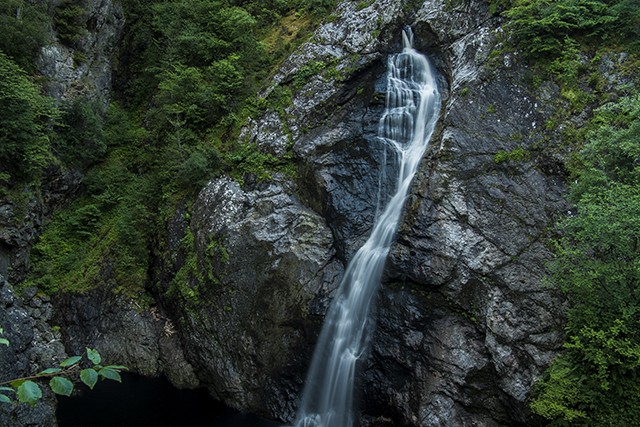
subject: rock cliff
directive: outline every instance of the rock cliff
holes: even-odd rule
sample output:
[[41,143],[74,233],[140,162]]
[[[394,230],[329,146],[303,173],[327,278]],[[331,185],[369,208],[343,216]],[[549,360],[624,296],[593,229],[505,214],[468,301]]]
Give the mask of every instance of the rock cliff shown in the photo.
[[[51,329],[55,308],[50,299],[39,294],[35,288],[27,289],[18,296],[6,278],[13,284],[20,282],[29,270],[31,249],[52,213],[76,196],[81,185],[82,175],[79,171],[66,169],[57,164],[51,164],[43,173],[40,185],[29,184],[15,189],[13,195],[4,192],[0,200],[0,323],[11,346],[0,346],[0,381],[32,374],[63,360],[66,356],[63,337],[57,328]],[[49,36],[49,43],[42,48],[37,64],[46,93],[58,102],[80,96],[96,99],[106,106],[111,90],[111,58],[117,46],[124,22],[121,8],[118,3],[110,0],[89,0],[83,4],[87,24],[75,48],[62,44],[53,30]],[[55,397],[46,388],[44,398],[34,406],[24,405],[11,406],[3,404],[0,408],[0,426],[56,426],[55,411]],[[43,0],[51,13],[60,2]],[[77,353],[84,351],[82,346]]]
[[[552,85],[533,89],[514,55],[489,56],[496,46],[501,24],[483,1],[426,1],[416,6],[403,1],[381,0],[365,6],[351,2],[341,2],[331,22],[325,24],[281,66],[265,96],[280,86],[289,86],[294,94],[290,104],[250,120],[243,137],[271,154],[283,155],[291,146],[299,169],[297,179],[278,178],[262,190],[246,190],[224,180],[212,182],[197,198],[190,226],[194,232],[199,263],[207,259],[213,241],[226,249],[227,261],[214,254],[212,268],[217,280],[194,280],[206,289],[196,312],[168,297],[189,345],[187,352],[217,396],[231,405],[290,421],[298,394],[319,322],[308,322],[311,314],[321,314],[326,304],[317,305],[339,281],[341,269],[366,236],[373,221],[379,176],[386,171],[381,143],[375,138],[382,105],[386,55],[399,49],[399,34],[404,23],[413,26],[418,47],[430,57],[440,72],[440,86],[445,98],[438,130],[415,181],[397,243],[393,247],[377,313],[378,327],[369,359],[362,368],[363,425],[452,426],[535,425],[526,407],[533,385],[560,346],[560,302],[541,286],[549,253],[545,245],[545,230],[566,207],[564,177],[553,159],[537,149],[537,131],[550,113],[543,107],[554,94]],[[281,213],[283,200],[295,208],[294,221]],[[319,71],[301,82],[310,63]],[[301,236],[299,222],[307,224]],[[509,156],[514,150],[526,155]]]
[[[281,66],[262,95],[265,99],[285,87],[294,94],[285,104],[249,119],[242,133],[242,142],[256,144],[263,152],[284,157],[292,154],[297,172],[294,176],[281,174],[259,184],[248,178],[243,185],[225,177],[212,180],[192,203],[184,201],[158,233],[151,289],[157,300],[144,309],[107,289],[56,299],[56,322],[65,327],[63,339],[70,353],[94,346],[105,356],[146,375],[167,375],[176,386],[203,385],[227,405],[291,422],[323,316],[346,265],[373,225],[379,181],[392,182],[376,127],[384,105],[386,57],[399,50],[402,25],[413,26],[417,48],[428,55],[438,70],[443,102],[440,121],[406,204],[404,220],[392,250],[376,312],[377,328],[370,354],[361,367],[361,426],[505,426],[537,424],[526,407],[534,383],[561,345],[561,302],[541,286],[549,253],[544,234],[556,216],[566,210],[564,175],[554,158],[539,150],[539,130],[551,112],[545,107],[556,94],[553,85],[532,86],[516,54],[492,54],[499,42],[501,24],[483,0],[382,0],[370,2],[345,1]],[[122,22],[119,8],[110,1],[95,1],[95,26],[105,37],[89,35],[86,43],[92,59],[81,68],[69,68],[74,54],[56,45],[44,52],[42,68],[51,78],[51,93],[63,99],[81,87],[108,98],[109,53]],[[5,273],[9,260],[23,272],[28,266],[28,250],[49,208],[39,204],[21,221],[8,204],[0,207],[0,273]],[[22,329],[11,336],[17,350],[29,343],[34,318],[47,322],[51,315],[29,315],[25,305],[46,304],[35,296],[20,303],[3,283],[0,303]],[[65,179],[50,193],[54,202],[77,186],[78,179]]]

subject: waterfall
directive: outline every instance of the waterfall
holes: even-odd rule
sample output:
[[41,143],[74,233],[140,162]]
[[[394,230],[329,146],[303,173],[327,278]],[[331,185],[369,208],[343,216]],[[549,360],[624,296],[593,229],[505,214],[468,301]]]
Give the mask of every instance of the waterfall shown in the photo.
[[437,121],[440,107],[440,95],[438,91],[435,76],[426,57],[413,49],[413,35],[408,26],[403,32],[403,52],[390,56],[388,61],[386,109],[379,123],[378,137],[395,158],[398,174],[395,192],[379,211],[370,236],[350,262],[326,317],[307,377],[296,422],[296,427],[351,427],[354,422],[353,406],[356,363],[366,351],[371,329],[369,315],[381,278],[386,260],[401,217],[402,209],[418,165],[427,147]]

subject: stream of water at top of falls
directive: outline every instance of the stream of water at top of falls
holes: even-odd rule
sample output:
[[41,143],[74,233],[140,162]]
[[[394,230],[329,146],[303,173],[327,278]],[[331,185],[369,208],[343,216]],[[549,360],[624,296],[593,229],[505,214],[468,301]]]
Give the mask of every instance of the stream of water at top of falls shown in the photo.
[[428,145],[437,121],[440,108],[440,97],[434,72],[426,57],[413,49],[413,35],[409,27],[403,30],[403,51],[388,58],[386,107],[379,123],[378,137],[395,159],[394,167],[398,172],[395,192],[378,212],[370,237],[351,260],[326,316],[307,377],[295,425],[297,427],[351,427],[354,422],[354,395],[356,364],[366,351],[372,328],[370,314],[390,248],[395,236],[412,179]]

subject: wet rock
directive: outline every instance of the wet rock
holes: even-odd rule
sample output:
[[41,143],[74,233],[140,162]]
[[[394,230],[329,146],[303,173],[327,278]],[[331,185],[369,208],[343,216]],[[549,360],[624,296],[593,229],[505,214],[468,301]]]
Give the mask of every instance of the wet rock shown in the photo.
[[[193,208],[189,231],[193,233],[195,252],[192,256],[194,269],[189,271],[187,284],[167,283],[168,288],[161,290],[161,299],[177,320],[177,328],[184,342],[188,360],[192,363],[198,376],[211,390],[215,397],[237,408],[251,410],[274,417],[291,418],[295,409],[295,400],[308,360],[310,347],[308,329],[315,330],[327,307],[327,297],[335,287],[342,271],[342,264],[335,260],[331,234],[321,217],[303,206],[290,192],[290,184],[273,182],[253,190],[244,190],[234,181],[223,178],[211,182],[201,192]],[[190,257],[186,257],[184,268],[189,268]]]
[[185,388],[196,388],[199,384],[190,364],[185,359],[182,347],[172,322],[160,308],[155,306],[142,306],[133,299],[118,295],[110,286],[104,286],[82,294],[65,294],[55,298],[55,322],[64,326],[62,330],[65,345],[69,354],[82,354],[86,347],[97,349],[107,363],[127,366],[129,370],[145,376],[154,376],[165,375],[175,386]]
[[68,46],[58,41],[43,47],[37,64],[39,70],[47,80],[47,94],[59,100],[65,100],[72,99],[80,95],[96,98],[106,104],[110,96],[111,87],[112,57],[121,36],[124,24],[124,14],[120,5],[117,1],[109,0],[87,0],[83,5],[85,12],[84,16],[87,29],[72,46]]
[[[384,148],[376,139],[377,123],[383,104],[385,56],[399,45],[400,27],[408,22],[414,29],[417,48],[429,53],[441,74],[440,85],[444,100],[440,122],[406,205],[405,217],[390,257],[371,356],[363,370],[363,425],[431,426],[483,426],[536,425],[526,405],[534,383],[561,346],[561,301],[541,286],[550,254],[544,243],[547,231],[556,217],[566,210],[564,172],[558,163],[538,149],[540,125],[549,117],[548,101],[558,95],[552,84],[535,89],[529,85],[515,53],[491,59],[501,21],[489,13],[487,1],[471,0],[459,2],[423,1],[414,11],[401,2],[378,2],[359,11],[349,1],[339,5],[334,22],[320,26],[314,38],[289,58],[276,75],[273,84],[292,88],[293,98],[282,114],[267,113],[263,118],[253,118],[245,131],[247,141],[255,142],[261,149],[281,156],[290,145],[301,168],[295,189],[302,201],[324,217],[333,234],[337,255],[346,262],[366,237],[379,203],[377,192],[378,181],[392,182],[394,171],[385,167]],[[295,81],[301,70],[313,63],[327,64],[307,82]],[[373,24],[377,39],[361,34]],[[521,158],[507,156],[515,150],[525,153]],[[335,69],[345,71],[337,80]]]
[[[0,382],[32,375],[47,368],[55,366],[67,357],[58,332],[52,329],[49,323],[53,309],[47,298],[32,293],[23,299],[16,295],[11,285],[0,274],[0,325],[4,330],[2,337],[10,341],[8,346],[0,345]],[[33,405],[14,403],[0,405],[0,425],[16,427],[39,426],[57,426],[55,415],[56,399],[51,391],[43,384],[43,397]],[[15,399],[15,395],[8,391],[9,398]]]

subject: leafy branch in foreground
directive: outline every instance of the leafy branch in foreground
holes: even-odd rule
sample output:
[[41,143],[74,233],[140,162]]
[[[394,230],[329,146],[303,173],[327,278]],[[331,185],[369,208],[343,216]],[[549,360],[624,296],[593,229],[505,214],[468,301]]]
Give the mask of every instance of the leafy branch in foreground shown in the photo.
[[[120,371],[128,369],[124,366],[118,365],[102,365],[102,357],[96,350],[87,348],[85,356],[73,356],[66,359],[56,367],[48,368],[34,375],[9,380],[0,383],[0,403],[12,403],[13,399],[9,396],[15,395],[14,399],[22,403],[35,404],[42,396],[42,389],[38,383],[47,380],[50,388],[55,394],[70,396],[74,388],[74,382],[68,378],[77,377],[92,390],[99,378],[113,380],[121,382]],[[0,337],[0,344],[9,345],[9,340]],[[82,361],[88,362],[90,367],[82,369]],[[0,333],[3,333],[2,327]]]

